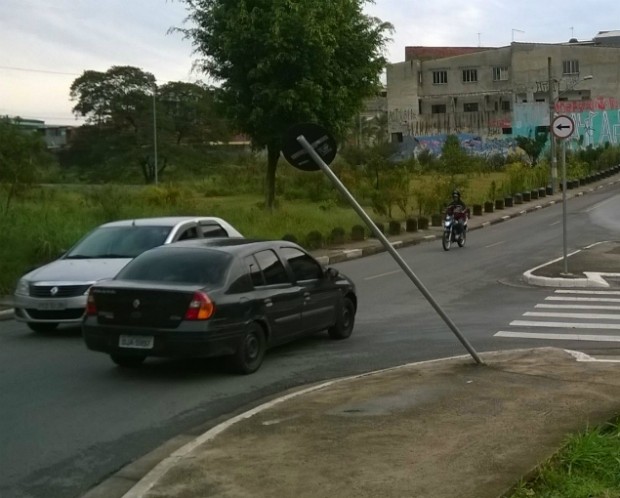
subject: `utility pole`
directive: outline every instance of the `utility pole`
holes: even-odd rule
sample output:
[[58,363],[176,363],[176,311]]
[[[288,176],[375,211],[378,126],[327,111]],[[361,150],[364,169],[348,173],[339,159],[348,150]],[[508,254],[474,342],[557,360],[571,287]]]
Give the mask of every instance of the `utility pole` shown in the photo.
[[553,195],[557,192],[558,185],[557,178],[557,162],[555,142],[555,136],[552,132],[551,128],[555,115],[555,104],[554,81],[552,77],[552,61],[551,57],[548,57],[548,64],[549,106],[549,130],[551,162],[551,185]]

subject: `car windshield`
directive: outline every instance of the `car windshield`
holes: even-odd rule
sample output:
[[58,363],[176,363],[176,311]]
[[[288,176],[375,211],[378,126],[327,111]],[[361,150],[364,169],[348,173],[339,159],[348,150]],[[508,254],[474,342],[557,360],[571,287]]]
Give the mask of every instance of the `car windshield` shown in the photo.
[[206,249],[186,248],[168,248],[146,252],[129,263],[114,279],[119,280],[129,280],[159,282],[197,284],[204,286],[211,286],[221,284],[233,260],[232,256],[226,253]]
[[125,226],[121,227],[102,227],[95,230],[82,239],[76,246],[71,249],[65,258],[72,259],[111,258],[134,258],[146,250],[163,244],[171,230],[170,226]]

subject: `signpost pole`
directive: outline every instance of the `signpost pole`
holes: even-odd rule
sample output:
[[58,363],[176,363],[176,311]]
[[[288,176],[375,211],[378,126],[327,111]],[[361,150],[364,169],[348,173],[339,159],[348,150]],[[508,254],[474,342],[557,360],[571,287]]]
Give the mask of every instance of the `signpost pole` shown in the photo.
[[564,275],[569,275],[568,267],[567,248],[567,216],[566,193],[567,188],[566,167],[566,142],[565,138],[562,142],[561,152],[562,182],[562,219],[563,241],[563,271]]
[[563,247],[563,275],[570,275],[568,271],[567,244],[567,215],[566,192],[567,188],[566,167],[566,140],[574,133],[575,123],[571,117],[564,115],[559,115],[552,121],[552,130],[553,136],[561,140],[561,157],[562,179],[562,225]]

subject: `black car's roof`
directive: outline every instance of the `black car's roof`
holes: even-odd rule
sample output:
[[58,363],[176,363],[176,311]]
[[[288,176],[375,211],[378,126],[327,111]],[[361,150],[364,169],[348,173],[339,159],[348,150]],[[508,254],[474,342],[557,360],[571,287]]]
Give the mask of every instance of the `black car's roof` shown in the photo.
[[195,239],[191,239],[177,242],[163,246],[160,246],[152,250],[173,250],[176,248],[202,248],[216,250],[233,254],[240,255],[266,249],[282,246],[301,248],[298,244],[289,241],[281,240],[265,240],[236,237],[231,238],[227,237],[213,237],[215,238]]

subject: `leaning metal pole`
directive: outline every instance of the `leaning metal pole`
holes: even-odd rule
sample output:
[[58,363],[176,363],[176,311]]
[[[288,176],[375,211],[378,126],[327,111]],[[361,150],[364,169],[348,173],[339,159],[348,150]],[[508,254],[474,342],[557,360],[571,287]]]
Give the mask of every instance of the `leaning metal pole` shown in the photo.
[[336,187],[349,202],[356,212],[364,221],[405,273],[416,286],[435,310],[448,326],[478,364],[484,364],[473,347],[461,333],[452,321],[433,298],[429,292],[390,243],[355,199],[313,148],[302,134],[296,139],[304,149],[329,178]]

